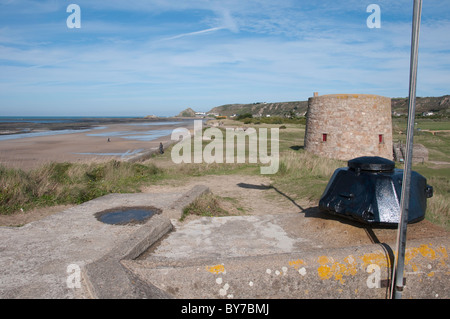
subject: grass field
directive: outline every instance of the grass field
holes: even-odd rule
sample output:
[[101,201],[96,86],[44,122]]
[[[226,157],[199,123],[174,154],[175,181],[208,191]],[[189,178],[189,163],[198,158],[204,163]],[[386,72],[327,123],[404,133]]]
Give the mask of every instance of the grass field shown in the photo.
[[[450,228],[449,218],[450,206],[450,119],[436,119],[418,118],[415,122],[415,126],[414,143],[422,144],[429,150],[429,158],[427,162],[413,165],[413,169],[427,178],[427,183],[434,187],[434,196],[428,200],[428,206],[426,218],[434,223],[444,226],[448,231]],[[407,122],[406,119],[393,119],[393,125],[394,141],[403,141],[407,140],[405,135]],[[403,134],[399,134],[400,130]]]
[[[33,208],[65,204],[78,204],[109,193],[126,193],[139,192],[145,186],[168,180],[184,181],[194,176],[233,174],[249,175],[249,180],[254,176],[260,174],[261,163],[225,164],[212,163],[186,164],[174,164],[171,159],[171,150],[169,147],[163,155],[158,155],[142,163],[130,163],[115,161],[87,164],[63,163],[54,163],[30,172],[14,169],[9,169],[0,166],[0,214],[13,214],[21,210],[29,210]],[[227,125],[261,128],[279,128],[279,143],[280,159],[278,173],[269,176],[274,187],[294,200],[307,199],[313,203],[317,203],[331,176],[336,168],[346,166],[347,162],[319,157],[306,152],[303,148],[305,126],[301,124],[255,124],[227,121]],[[429,183],[434,189],[434,196],[428,200],[427,219],[449,230],[450,192],[450,132],[439,132],[435,135],[422,130],[446,130],[450,125],[450,121],[418,119],[416,129],[415,142],[425,145],[429,151],[429,161],[422,164],[414,165],[413,169],[426,177]],[[406,129],[406,119],[394,119],[393,125],[394,133],[394,141],[405,139],[406,135],[398,133]],[[199,214],[212,215],[217,214],[208,209],[217,205],[217,198],[208,198],[209,205],[195,207]],[[209,141],[203,141],[204,146],[209,145]]]

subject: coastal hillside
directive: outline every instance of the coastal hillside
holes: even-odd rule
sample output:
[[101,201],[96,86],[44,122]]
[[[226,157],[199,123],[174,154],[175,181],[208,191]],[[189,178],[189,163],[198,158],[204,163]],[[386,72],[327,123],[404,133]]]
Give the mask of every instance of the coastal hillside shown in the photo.
[[[284,116],[288,115],[303,116],[307,112],[308,101],[294,101],[290,102],[278,102],[272,103],[260,102],[248,104],[228,104],[212,108],[208,113],[218,114],[226,116],[231,116],[235,114],[242,114],[249,113],[255,116]],[[447,95],[439,97],[416,97],[416,113],[420,114],[430,112],[435,115],[442,115],[446,116],[450,115],[450,95]],[[408,98],[392,98],[392,112],[399,115],[406,115],[408,106]],[[183,111],[181,114],[187,111]]]
[[229,116],[236,114],[242,114],[249,113],[255,116],[264,116],[268,115],[273,116],[284,116],[290,114],[298,116],[302,116],[307,112],[308,101],[294,101],[292,102],[280,102],[272,103],[260,102],[249,104],[229,104],[213,108],[207,113],[214,113],[222,115]]
[[[420,97],[416,98],[416,113],[424,113],[431,112],[438,115],[450,115],[450,95],[446,95],[441,97]],[[392,107],[392,111],[401,114],[407,114],[408,104],[408,98],[393,98],[391,103]]]
[[179,113],[176,117],[195,117],[195,113],[196,113],[192,108],[188,108]]

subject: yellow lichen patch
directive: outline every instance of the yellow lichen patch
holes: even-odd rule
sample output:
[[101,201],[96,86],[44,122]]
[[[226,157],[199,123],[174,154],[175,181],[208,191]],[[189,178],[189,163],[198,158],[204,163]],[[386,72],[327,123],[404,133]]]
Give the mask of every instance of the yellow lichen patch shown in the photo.
[[330,267],[326,265],[322,265],[318,267],[318,273],[319,277],[323,280],[328,279],[330,279],[332,276],[333,275]]
[[[343,262],[338,262],[329,256],[321,256],[316,259],[320,266],[317,269],[318,275],[320,279],[325,280],[333,278],[343,284],[348,276],[355,276],[359,267],[365,269],[370,265],[376,264],[380,267],[391,268],[391,262],[387,255],[382,252],[377,252],[375,253],[368,253],[361,256],[354,257],[350,255],[344,258]],[[445,267],[448,256],[446,248],[443,245],[435,249],[431,243],[427,245],[423,244],[418,247],[408,248],[405,252],[405,265],[409,265],[415,273],[422,270],[420,266],[422,263],[416,258],[424,258],[433,261],[439,261],[438,266]],[[299,260],[289,262],[289,265],[298,268],[305,263],[303,260],[297,259]],[[427,274],[430,278],[435,275],[435,271],[431,271]],[[431,269],[430,264],[427,268]]]
[[370,253],[366,254],[362,255],[364,256],[360,256],[360,258],[363,262],[363,266],[365,269],[368,265],[372,264],[376,264],[381,267],[390,267],[390,262],[386,255],[382,253]]
[[318,274],[321,279],[330,279],[332,276],[331,269],[327,264],[331,262],[329,258],[326,256],[320,256],[318,259],[318,261],[320,265],[318,268]]
[[432,245],[431,243],[428,245],[421,245],[418,249],[420,254],[424,257],[428,258],[432,260],[435,260],[437,256],[436,255],[436,251],[429,246],[433,246]]
[[[405,250],[405,265],[410,265],[413,271],[416,272],[420,270],[416,263],[416,257],[421,256],[431,261],[433,261],[439,258],[441,266],[445,266],[448,258],[446,248],[442,246],[436,249],[431,248],[432,244],[427,245],[423,244],[418,247],[409,248]],[[433,273],[431,276],[435,275]]]
[[319,264],[324,265],[322,264],[326,264],[332,262],[333,262],[333,258],[325,256],[320,256],[318,259]]
[[427,245],[422,245],[419,247],[406,249],[405,254],[405,264],[407,264],[417,256],[420,254],[420,255],[431,260],[435,260],[436,258],[436,252]]
[[347,257],[343,260],[347,263],[347,270],[350,275],[356,275],[357,271],[357,263],[355,259],[351,255]]
[[217,266],[212,266],[208,267],[207,265],[206,269],[210,272],[214,274],[224,273],[225,271],[225,269],[223,265],[215,265]]
[[303,260],[299,259],[294,261],[289,261],[289,266],[293,266],[296,270],[297,269],[301,266],[305,264],[305,262]]
[[332,278],[334,276],[335,280],[343,284],[345,281],[344,277],[356,275],[357,271],[357,264],[355,260],[352,256],[349,256],[344,259],[344,263],[334,262],[333,258],[329,258],[326,256],[322,256],[317,259],[320,265],[318,268],[318,273],[319,277],[323,280]]
[[440,262],[441,266],[445,266],[445,260],[449,259],[448,258],[448,255],[445,247],[441,246],[442,247],[437,248],[437,252],[440,253],[441,257]]

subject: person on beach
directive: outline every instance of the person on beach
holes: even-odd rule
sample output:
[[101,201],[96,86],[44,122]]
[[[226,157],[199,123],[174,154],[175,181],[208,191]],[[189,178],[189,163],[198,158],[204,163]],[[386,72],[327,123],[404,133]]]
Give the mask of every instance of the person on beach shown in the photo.
[[160,142],[159,149],[160,154],[164,154],[164,151],[162,142]]

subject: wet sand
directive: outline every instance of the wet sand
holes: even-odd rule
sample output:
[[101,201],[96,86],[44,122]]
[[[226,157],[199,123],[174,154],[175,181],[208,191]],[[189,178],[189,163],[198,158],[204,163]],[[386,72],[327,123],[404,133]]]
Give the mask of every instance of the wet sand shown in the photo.
[[[190,129],[194,121],[174,123],[170,121],[161,125],[145,125],[158,122],[154,120],[125,120],[98,120],[90,122],[84,121],[77,123],[55,123],[30,125],[30,123],[9,123],[0,127],[4,131],[6,126],[17,131],[24,126],[34,126],[29,132],[33,133],[53,131],[52,133],[57,133],[61,130],[73,130],[72,133],[35,137],[17,138],[6,140],[0,140],[0,165],[27,170],[37,168],[50,162],[76,162],[80,163],[96,161],[105,161],[113,159],[126,159],[131,156],[153,150],[157,150],[161,141],[166,148],[171,142],[171,133],[173,129],[185,127]],[[152,132],[159,133],[160,129],[164,135],[150,141],[147,140]],[[19,135],[8,135],[14,137]]]

